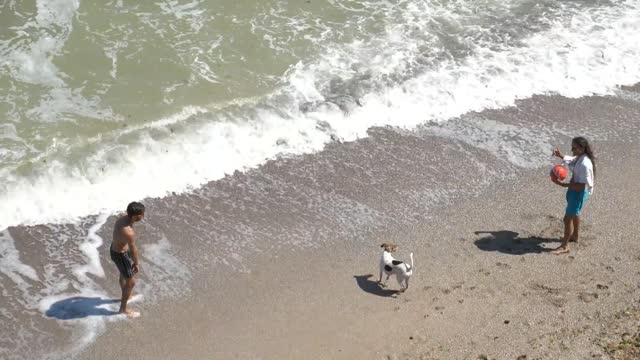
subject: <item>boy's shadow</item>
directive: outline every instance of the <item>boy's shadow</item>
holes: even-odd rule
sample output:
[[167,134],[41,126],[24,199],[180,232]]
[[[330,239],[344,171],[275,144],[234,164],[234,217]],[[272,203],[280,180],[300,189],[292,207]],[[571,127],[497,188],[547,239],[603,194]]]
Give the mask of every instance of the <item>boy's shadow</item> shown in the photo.
[[369,274],[366,275],[354,276],[359,287],[366,292],[375,295],[385,297],[392,297],[401,292],[400,291],[387,289],[384,288],[378,283],[379,282],[369,279],[375,275]]
[[118,315],[118,312],[99,307],[108,304],[120,303],[120,299],[104,299],[97,297],[85,297],[77,296],[55,302],[45,313],[46,316],[56,318],[62,320],[68,320],[88,317],[91,316],[109,316]]
[[520,255],[528,253],[538,253],[549,252],[553,250],[552,248],[547,248],[540,245],[544,243],[560,242],[560,239],[554,238],[546,238],[534,236],[523,238],[519,237],[519,233],[502,229],[501,231],[476,231],[475,235],[485,234],[489,234],[475,241],[475,245],[480,249],[486,251],[496,251],[513,255]]

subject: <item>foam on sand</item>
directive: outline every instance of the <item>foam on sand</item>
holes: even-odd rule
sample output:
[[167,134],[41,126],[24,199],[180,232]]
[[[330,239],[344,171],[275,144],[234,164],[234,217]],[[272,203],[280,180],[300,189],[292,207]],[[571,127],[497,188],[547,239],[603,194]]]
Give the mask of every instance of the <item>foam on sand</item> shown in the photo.
[[101,265],[98,250],[103,244],[103,240],[97,233],[105,223],[108,217],[105,213],[97,217],[96,222],[89,230],[85,241],[79,246],[81,250],[88,259],[88,263],[77,267],[73,271],[73,273],[83,284],[91,281],[85,274],[89,273],[102,278],[105,276],[104,271]]
[[0,273],[6,276],[13,281],[17,288],[21,290],[24,295],[28,294],[31,285],[29,281],[35,282],[39,282],[40,279],[34,268],[20,261],[20,255],[15,246],[15,242],[8,230],[0,231]]

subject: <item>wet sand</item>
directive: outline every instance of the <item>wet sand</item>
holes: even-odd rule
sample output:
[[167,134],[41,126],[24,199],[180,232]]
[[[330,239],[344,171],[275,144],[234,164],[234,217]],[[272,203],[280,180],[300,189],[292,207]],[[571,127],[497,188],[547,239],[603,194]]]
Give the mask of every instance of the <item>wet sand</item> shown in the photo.
[[[500,158],[500,149],[479,149],[460,141],[447,141],[445,134],[457,125],[428,125],[411,133],[389,129],[372,129],[370,138],[347,144],[335,144],[317,155],[272,161],[257,171],[279,173],[295,189],[324,189],[329,197],[337,194],[369,205],[383,215],[401,218],[384,226],[361,227],[359,236],[337,230],[317,233],[310,246],[269,246],[269,237],[251,257],[253,265],[239,271],[217,261],[199,264],[190,281],[177,286],[179,295],[155,304],[142,305],[142,318],[110,325],[109,331],[79,355],[78,359],[160,359],[563,359],[608,358],[625,335],[627,340],[637,334],[640,248],[636,239],[640,166],[640,147],[636,142],[640,125],[638,104],[611,98],[566,99],[555,97],[538,97],[520,103],[517,108],[475,114],[517,126],[546,127],[550,141],[567,149],[571,136],[584,134],[593,141],[598,156],[596,189],[585,210],[580,240],[568,255],[554,256],[548,251],[560,244],[565,192],[550,182],[543,167],[518,168]],[[397,283],[391,278],[386,289],[377,286],[379,245],[385,241],[400,245],[396,257],[407,261],[409,251],[415,254],[415,271],[407,293],[396,293]],[[297,229],[294,219],[305,216],[304,203],[299,209],[264,211],[255,223],[271,223],[282,231]],[[445,196],[425,214],[418,214],[421,190],[433,189],[431,181],[445,189],[467,189],[463,196]],[[258,176],[255,171],[230,177],[207,186],[214,188],[229,186],[239,188]],[[295,174],[314,168],[314,184],[304,184]],[[459,165],[470,157],[493,166]],[[319,229],[338,227],[340,220],[328,225],[317,218]],[[169,201],[185,203],[185,196],[179,195]],[[226,253],[228,244],[220,244],[219,253]],[[494,172],[494,181],[482,182]],[[176,219],[176,231],[184,230]]]

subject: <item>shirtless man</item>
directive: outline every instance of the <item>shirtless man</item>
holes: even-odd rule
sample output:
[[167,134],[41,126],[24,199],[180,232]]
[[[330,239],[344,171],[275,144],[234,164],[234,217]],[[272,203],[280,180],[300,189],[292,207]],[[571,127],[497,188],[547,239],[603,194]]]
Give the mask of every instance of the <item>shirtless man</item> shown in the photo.
[[139,270],[139,260],[138,253],[135,241],[135,232],[133,228],[133,224],[144,219],[145,208],[143,204],[136,202],[131,202],[127,207],[127,214],[119,218],[115,223],[113,233],[113,240],[110,247],[110,256],[112,260],[117,266],[120,273],[119,283],[122,291],[121,303],[119,313],[124,314],[131,318],[138,317],[140,313],[127,308],[127,303],[131,295],[133,287],[135,286],[135,275]]

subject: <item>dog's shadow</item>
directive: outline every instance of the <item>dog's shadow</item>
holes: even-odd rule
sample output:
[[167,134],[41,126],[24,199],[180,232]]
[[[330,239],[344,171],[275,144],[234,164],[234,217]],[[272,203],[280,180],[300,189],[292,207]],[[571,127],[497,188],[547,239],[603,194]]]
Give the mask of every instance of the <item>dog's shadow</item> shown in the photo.
[[475,235],[488,234],[475,241],[475,245],[480,249],[486,251],[496,251],[513,255],[522,255],[528,253],[542,253],[554,250],[540,245],[544,243],[560,242],[560,239],[554,238],[547,238],[536,236],[532,236],[523,238],[519,237],[519,233],[506,230],[498,231],[476,231]]
[[383,288],[377,281],[369,279],[375,275],[371,274],[368,274],[366,275],[354,276],[359,287],[364,291],[371,294],[384,297],[393,297],[401,292],[397,290],[392,290]]

